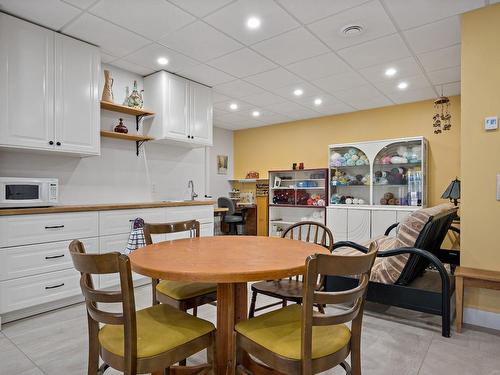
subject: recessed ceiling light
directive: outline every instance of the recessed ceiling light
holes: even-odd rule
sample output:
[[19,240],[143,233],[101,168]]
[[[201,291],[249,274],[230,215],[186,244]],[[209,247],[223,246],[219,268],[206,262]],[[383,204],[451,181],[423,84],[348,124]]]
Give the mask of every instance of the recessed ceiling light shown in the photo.
[[261,20],[259,18],[255,17],[249,17],[247,20],[246,24],[249,29],[257,29],[259,28],[261,24]]
[[260,116],[260,112],[258,111],[253,111],[252,114],[253,117],[259,117]]
[[385,75],[389,77],[390,77],[394,76],[397,72],[397,70],[396,69],[391,67],[391,68],[386,69],[385,71]]
[[322,104],[322,100],[321,98],[317,98],[314,100],[314,104],[317,106],[318,106]]
[[229,106],[230,109],[232,110],[236,110],[238,109],[238,105],[235,103],[231,103]]
[[299,88],[297,89],[295,89],[293,93],[294,93],[295,96],[299,96],[303,95],[303,90]]
[[403,81],[399,83],[397,87],[402,90],[406,89],[408,87],[408,83]]
[[343,35],[347,37],[352,37],[360,35],[364,32],[364,30],[363,26],[354,24],[349,24],[351,25],[346,25],[342,27],[340,31],[341,35]]
[[157,63],[160,65],[166,65],[170,62],[169,61],[166,57],[160,57],[157,59]]

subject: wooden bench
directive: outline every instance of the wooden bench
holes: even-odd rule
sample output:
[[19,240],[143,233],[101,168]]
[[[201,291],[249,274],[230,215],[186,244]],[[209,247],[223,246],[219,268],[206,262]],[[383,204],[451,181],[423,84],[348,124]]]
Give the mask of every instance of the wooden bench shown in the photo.
[[463,305],[464,287],[470,287],[500,290],[500,272],[494,271],[483,270],[465,267],[457,267],[455,273],[456,295],[456,329],[459,334],[461,331],[463,320]]

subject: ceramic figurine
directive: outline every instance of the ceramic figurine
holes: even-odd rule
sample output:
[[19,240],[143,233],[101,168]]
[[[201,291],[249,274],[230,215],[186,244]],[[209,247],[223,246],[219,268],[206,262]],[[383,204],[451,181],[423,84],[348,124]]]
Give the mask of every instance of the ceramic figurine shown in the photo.
[[121,117],[119,120],[119,124],[114,128],[114,132],[127,134],[128,133],[128,129],[127,128],[123,123],[123,119]]
[[142,99],[137,87],[137,82],[135,79],[133,89],[127,100],[128,101],[127,105],[130,107],[137,108],[142,108]]
[[112,88],[114,80],[111,76],[111,72],[108,70],[104,70],[104,74],[105,78],[103,90],[101,100],[107,102],[113,103],[114,101],[113,93]]

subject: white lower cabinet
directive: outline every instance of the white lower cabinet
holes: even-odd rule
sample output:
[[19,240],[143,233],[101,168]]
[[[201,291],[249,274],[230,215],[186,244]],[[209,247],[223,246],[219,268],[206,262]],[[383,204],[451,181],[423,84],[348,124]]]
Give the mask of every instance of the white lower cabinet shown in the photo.
[[371,236],[370,229],[370,219],[371,219],[369,210],[348,210],[348,240],[351,241],[362,244],[370,240]]
[[103,211],[99,212],[99,232],[101,236],[122,233],[130,233],[132,223],[137,218],[141,218],[148,223],[162,223],[166,221],[165,212],[165,208],[151,208],[149,209],[140,209],[118,210]]
[[347,236],[348,229],[348,225],[347,216],[348,210],[345,208],[327,208],[327,227],[331,230],[334,237],[334,242],[343,241],[348,241],[348,234]]
[[[371,237],[374,238],[383,235],[389,226],[397,222],[397,212],[393,210],[372,210],[371,231]],[[393,235],[396,233],[392,230],[391,235]]]

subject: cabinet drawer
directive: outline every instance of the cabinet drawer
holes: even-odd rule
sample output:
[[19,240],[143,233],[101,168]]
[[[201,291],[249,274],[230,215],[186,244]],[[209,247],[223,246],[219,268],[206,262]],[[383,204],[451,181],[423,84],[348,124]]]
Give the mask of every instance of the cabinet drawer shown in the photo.
[[67,269],[69,270],[58,271],[45,274],[0,282],[0,313],[5,313],[59,300],[65,298],[75,296],[81,293],[79,282],[80,278],[80,274],[74,269]]
[[[100,254],[108,253],[115,251],[123,253],[127,245],[129,234],[119,234],[117,235],[103,236],[99,238],[99,244]],[[99,275],[99,287],[101,289],[119,285],[119,277],[118,273],[114,274],[107,274]],[[132,272],[134,282],[139,280],[143,280],[145,276]],[[166,238],[163,236],[157,239],[161,241]]]
[[65,240],[79,239],[98,236],[98,212],[82,212],[80,213],[69,213],[26,215],[8,216],[0,218],[0,247],[14,246]]
[[200,236],[203,237],[209,237],[214,236],[214,224],[202,224],[200,230]]
[[214,217],[213,206],[209,205],[205,205],[201,206],[194,206],[174,207],[170,207],[166,208],[166,218],[167,222],[173,222],[191,220],[198,220],[200,224],[207,223],[213,223]]
[[[1,281],[66,269],[73,268],[72,262],[68,247],[71,241],[64,241],[0,249],[0,281]],[[98,253],[98,238],[88,238],[82,240],[87,253]]]
[[131,224],[135,218],[142,218],[145,222],[158,223],[165,222],[165,208],[154,208],[152,209],[141,209],[123,210],[103,211],[99,212],[99,223],[100,235],[108,235],[124,233],[129,233],[131,229]]

